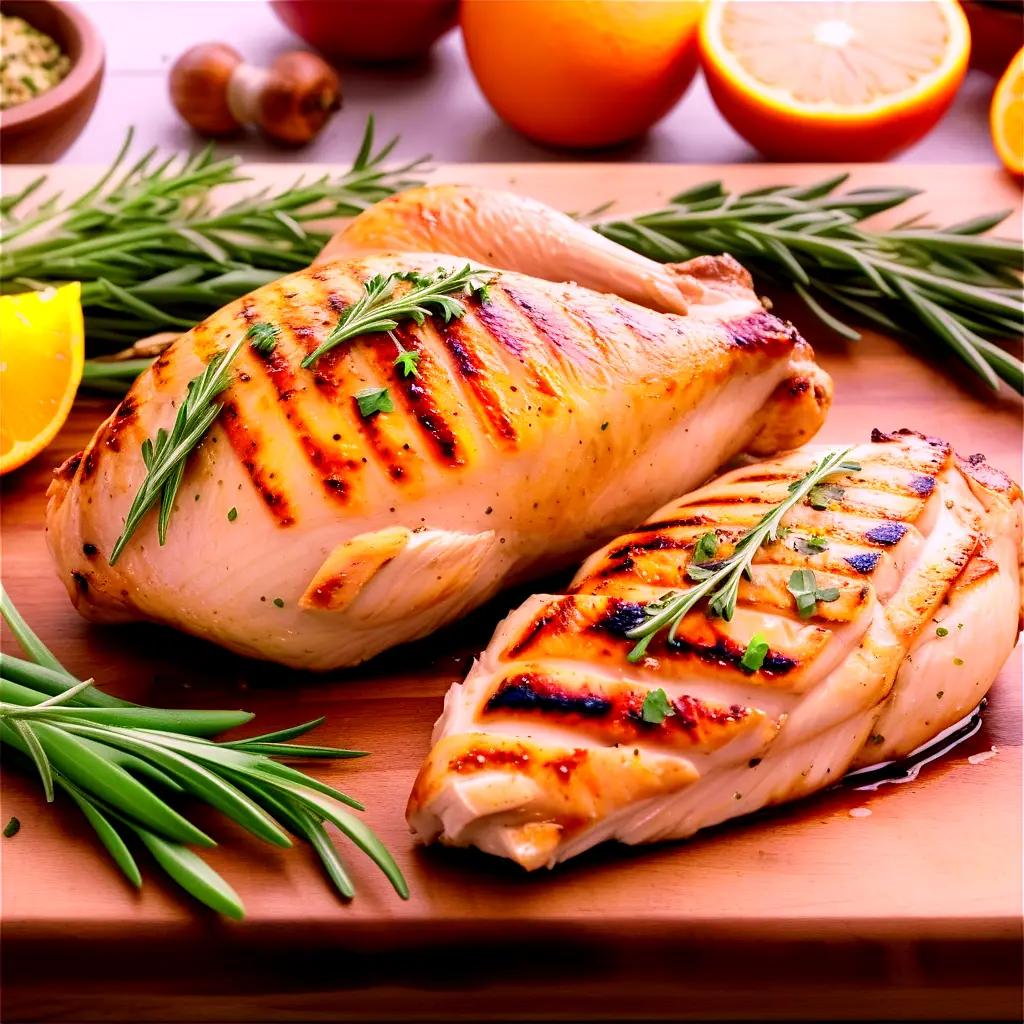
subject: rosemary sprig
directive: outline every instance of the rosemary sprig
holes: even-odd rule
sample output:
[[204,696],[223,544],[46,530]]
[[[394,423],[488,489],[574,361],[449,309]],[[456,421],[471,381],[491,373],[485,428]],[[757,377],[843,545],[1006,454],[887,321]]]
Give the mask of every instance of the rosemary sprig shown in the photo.
[[147,472],[126,517],[123,529],[110,553],[109,564],[113,566],[148,511],[159,501],[158,538],[161,545],[165,543],[169,520],[188,457],[220,413],[222,405],[215,400],[230,384],[229,369],[238,352],[247,340],[257,352],[269,352],[275,345],[276,330],[262,331],[256,330],[267,325],[255,324],[227,350],[214,356],[200,375],[189,382],[185,398],[179,407],[170,433],[160,427],[154,440],[147,438],[142,447],[142,455]]
[[86,359],[83,364],[83,372],[80,386],[85,389],[122,396],[127,392],[136,378],[153,363],[151,358],[115,360]]
[[597,232],[662,263],[680,261],[704,254],[732,253],[760,278],[792,286],[810,310],[835,332],[852,341],[861,336],[836,310],[889,333],[936,340],[949,348],[990,386],[996,388],[1000,379],[1019,392],[1024,391],[1024,364],[993,341],[1019,337],[1022,329],[1022,246],[1016,240],[981,236],[1010,214],[1007,210],[941,228],[926,227],[914,219],[890,231],[869,232],[859,222],[872,215],[899,206],[918,193],[908,188],[868,188],[835,194],[847,177],[846,173],[805,187],[779,186],[742,193],[728,192],[719,181],[701,184],[674,197],[666,208],[628,218],[596,223]]
[[[487,284],[479,279],[479,271],[468,264],[458,271],[440,268],[426,276],[415,272],[396,272],[386,275],[378,274],[364,283],[364,293],[341,313],[337,324],[323,342],[302,360],[301,366],[308,368],[323,354],[352,338],[366,334],[393,331],[405,319],[421,325],[428,315],[441,315],[446,322],[465,315],[465,306],[454,296],[459,293],[481,297],[486,295]],[[399,296],[393,295],[397,282],[407,282],[411,286]]]
[[38,177],[19,193],[0,198],[0,292],[18,292],[71,280],[81,281],[89,350],[116,348],[158,331],[187,329],[230,301],[289,272],[309,265],[330,237],[315,222],[355,214],[394,193],[421,183],[414,175],[424,166],[424,158],[387,168],[397,138],[374,152],[374,121],[370,118],[352,167],[341,175],[297,182],[283,191],[256,191],[220,209],[212,201],[219,186],[246,181],[236,157],[218,158],[211,146],[191,155],[162,158],[153,148],[123,171],[133,139],[130,131],[113,165],[83,194],[67,202],[55,194],[19,218],[24,203],[46,184],[46,176]]
[[242,711],[184,711],[144,707],[111,697],[67,672],[23,620],[1,586],[0,612],[31,661],[7,656],[0,667],[0,743],[28,758],[39,774],[48,802],[58,788],[72,798],[127,879],[138,888],[143,880],[127,840],[137,839],[176,883],[204,904],[227,916],[241,918],[245,911],[235,890],[190,848],[215,846],[216,842],[166,801],[165,796],[187,796],[204,801],[261,839],[279,847],[292,847],[288,832],[312,844],[333,884],[346,899],[354,895],[353,885],[323,824],[329,821],[379,866],[401,897],[408,898],[408,888],[399,868],[375,834],[344,806],[362,811],[362,804],[338,790],[283,763],[277,759],[364,757],[364,752],[287,742],[321,724],[322,719],[260,736],[220,743],[206,737],[249,721],[254,716]]
[[778,538],[781,521],[788,511],[807,498],[811,491],[830,475],[843,471],[857,472],[861,466],[845,461],[852,448],[830,451],[802,478],[792,483],[786,498],[763,515],[757,524],[738,539],[731,555],[719,561],[700,563],[691,562],[686,573],[696,584],[684,591],[672,590],[644,606],[644,622],[628,631],[627,636],[638,641],[627,657],[634,663],[643,657],[652,639],[665,627],[669,627],[668,641],[672,642],[684,617],[704,599],[708,598],[708,614],[730,621],[734,614],[741,578],[749,576],[754,557],[761,546]]

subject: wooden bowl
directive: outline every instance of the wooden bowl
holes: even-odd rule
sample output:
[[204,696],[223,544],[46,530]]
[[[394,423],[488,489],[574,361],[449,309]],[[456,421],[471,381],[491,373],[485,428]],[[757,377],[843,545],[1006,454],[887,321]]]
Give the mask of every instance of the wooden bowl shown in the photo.
[[0,113],[0,159],[5,163],[51,162],[62,154],[77,138],[91,115],[99,93],[104,67],[104,48],[98,33],[86,18],[74,5],[53,0],[3,0],[0,9],[6,15],[19,17],[54,39],[71,60],[71,69],[65,78],[49,91]]

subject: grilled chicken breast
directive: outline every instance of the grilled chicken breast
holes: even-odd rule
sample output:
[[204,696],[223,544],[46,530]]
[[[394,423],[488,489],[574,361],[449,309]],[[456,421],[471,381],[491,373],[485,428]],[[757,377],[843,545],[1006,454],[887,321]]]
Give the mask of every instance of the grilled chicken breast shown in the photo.
[[[403,324],[395,333],[403,346],[420,354],[419,376],[402,377],[394,367],[395,343],[387,334],[362,337],[321,357],[310,371],[299,367],[374,274],[462,266],[466,261],[435,255],[369,256],[293,274],[225,307],[179,339],[142,375],[84,451],[60,468],[49,492],[48,540],[58,571],[79,611],[99,621],[150,619],[172,624],[244,654],[315,670],[353,664],[395,644],[425,635],[491,596],[507,582],[561,564],[641,519],[676,492],[701,481],[737,452],[771,453],[803,443],[818,429],[830,400],[831,384],[794,328],[763,311],[733,260],[702,261],[694,266],[690,290],[702,296],[685,316],[658,314],[617,297],[510,273],[498,274],[486,301],[468,300],[464,319]],[[275,351],[263,358],[246,346],[235,361],[221,415],[189,460],[164,547],[157,543],[155,510],[149,514],[112,568],[107,559],[146,472],[140,445],[172,422],[189,383],[210,360],[259,320],[281,328]],[[388,386],[396,410],[363,419],[353,397],[360,389]]]
[[[967,714],[985,694],[1017,640],[1021,607],[1021,490],[979,456],[961,459],[942,441],[908,432],[876,433],[850,456],[863,469],[833,477],[826,510],[798,504],[783,520],[791,532],[759,550],[731,621],[708,617],[701,606],[685,618],[672,645],[660,633],[638,665],[626,659],[635,642],[624,634],[643,619],[642,603],[689,585],[686,572],[697,538],[713,529],[727,546],[786,496],[788,484],[806,474],[820,454],[811,449],[736,470],[661,509],[644,524],[589,557],[565,595],[535,594],[504,621],[464,682],[451,688],[409,803],[408,820],[421,839],[483,849],[533,868],[563,861],[609,838],[632,844],[688,836],[699,829],[826,787],[850,769],[901,757]],[[811,569],[820,588],[837,587],[837,599],[819,602],[812,619],[799,618],[786,583],[795,568]],[[643,720],[645,695],[663,687],[674,712],[657,725]],[[755,633],[770,647],[759,670],[744,669],[742,657]]]
[[710,274],[695,282],[694,268],[705,262],[701,260],[683,264],[660,264],[604,238],[572,218],[530,198],[497,189],[456,185],[432,185],[405,191],[380,202],[358,216],[328,242],[317,262],[325,262],[386,251],[454,253],[489,266],[517,271],[553,281],[572,281],[599,291],[609,292],[656,310],[685,314],[692,305],[705,306],[707,288],[713,283],[721,303],[731,294],[742,303],[748,299],[749,280],[743,271],[723,275],[721,260],[709,260]]

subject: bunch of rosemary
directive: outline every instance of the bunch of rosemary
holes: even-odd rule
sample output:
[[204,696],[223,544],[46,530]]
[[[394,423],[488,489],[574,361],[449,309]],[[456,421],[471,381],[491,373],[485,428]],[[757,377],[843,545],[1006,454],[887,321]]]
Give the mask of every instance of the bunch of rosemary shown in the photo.
[[312,223],[355,214],[394,193],[420,183],[410,176],[423,166],[424,158],[390,168],[384,166],[398,139],[374,151],[374,124],[371,116],[350,171],[294,184],[280,191],[261,190],[219,209],[211,195],[220,186],[243,181],[238,158],[217,158],[211,146],[189,156],[160,158],[153,148],[119,174],[133,140],[131,131],[112,166],[85,193],[67,202],[56,194],[20,218],[21,205],[46,183],[45,175],[0,202],[0,292],[20,292],[73,280],[81,281],[89,351],[123,347],[158,331],[188,329],[226,303],[282,275],[309,265],[330,236]]
[[251,720],[252,714],[240,711],[187,711],[143,707],[110,696],[71,675],[36,636],[0,586],[0,613],[30,660],[5,655],[0,663],[0,744],[25,758],[37,771],[48,802],[59,788],[77,805],[119,868],[133,885],[141,887],[141,875],[127,840],[137,841],[179,886],[203,903],[226,916],[241,918],[245,911],[235,890],[190,848],[217,844],[164,799],[169,796],[187,796],[207,803],[261,839],[280,847],[291,847],[289,832],[313,845],[335,887],[346,899],[354,895],[353,885],[323,824],[329,821],[379,866],[403,899],[409,888],[394,860],[370,828],[340,805],[362,810],[362,805],[347,795],[282,763],[279,759],[360,757],[362,752],[288,742],[321,724],[323,718],[274,733],[217,743],[207,738]]
[[843,337],[856,341],[859,332],[832,311],[843,311],[890,334],[935,340],[950,348],[993,389],[1000,379],[1019,392],[1024,391],[1024,364],[993,341],[1019,338],[1022,330],[1022,247],[1019,241],[982,235],[1007,218],[1008,210],[943,227],[926,227],[917,216],[888,231],[870,232],[859,225],[865,218],[901,205],[918,193],[908,188],[869,188],[835,193],[848,176],[844,174],[805,187],[777,186],[741,193],[728,192],[719,181],[702,184],[674,196],[667,207],[627,219],[608,220],[593,225],[600,234],[660,262],[676,262],[707,254],[731,253],[758,278],[793,287],[811,311]]

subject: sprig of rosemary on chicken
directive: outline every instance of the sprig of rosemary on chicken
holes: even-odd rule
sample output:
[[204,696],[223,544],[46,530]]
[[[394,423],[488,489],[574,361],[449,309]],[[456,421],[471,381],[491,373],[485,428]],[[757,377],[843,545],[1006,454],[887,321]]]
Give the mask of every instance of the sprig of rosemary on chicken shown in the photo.
[[[739,537],[730,556],[716,561],[691,561],[686,574],[696,585],[684,591],[672,590],[644,606],[644,622],[628,631],[627,637],[638,641],[627,657],[634,663],[643,658],[652,639],[663,629],[668,627],[668,642],[674,641],[678,627],[688,613],[706,598],[708,614],[729,621],[734,615],[741,578],[750,578],[750,568],[757,551],[764,545],[778,540],[781,521],[788,511],[811,495],[827,477],[840,472],[856,472],[861,468],[858,464],[845,461],[852,448],[830,451],[802,478],[790,484],[787,497],[763,515],[755,527]],[[812,580],[811,588],[796,586],[791,580],[791,591],[796,595],[798,589],[801,615],[807,614],[807,600],[834,600],[839,595],[814,589]]]
[[[110,552],[109,564],[113,565],[149,510],[159,502],[158,539],[164,545],[169,521],[188,457],[215,421],[223,406],[216,399],[231,385],[230,366],[247,340],[256,352],[267,354],[274,349],[280,328],[268,323],[255,323],[230,348],[214,356],[201,374],[192,380],[169,433],[161,427],[154,438],[144,441],[141,453],[148,471],[131,505],[121,533]],[[365,283],[363,295],[340,314],[339,321],[322,344],[300,362],[306,369],[326,352],[361,335],[395,330],[401,322],[411,320],[421,325],[429,315],[442,315],[445,322],[464,316],[467,308],[455,295],[471,295],[482,300],[486,298],[488,283],[480,278],[480,271],[468,264],[459,271],[440,268],[428,275],[411,272],[376,275]],[[363,416],[391,410],[386,389],[371,390],[376,399],[367,406],[367,391],[355,396]],[[415,371],[417,361],[401,348],[394,365],[404,375]],[[400,295],[394,295],[395,285],[402,280],[411,286]]]

